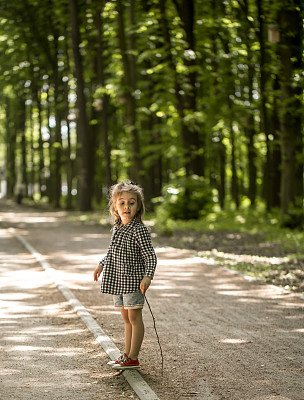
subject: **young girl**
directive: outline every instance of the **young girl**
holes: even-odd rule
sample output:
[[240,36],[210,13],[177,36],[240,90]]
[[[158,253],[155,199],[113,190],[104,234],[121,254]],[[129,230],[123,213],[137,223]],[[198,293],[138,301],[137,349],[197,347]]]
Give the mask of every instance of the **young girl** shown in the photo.
[[125,326],[125,353],[116,360],[108,362],[115,369],[122,370],[136,368],[140,368],[138,357],[144,335],[144,326],[142,316],[142,310],[144,303],[144,294],[149,287],[153,278],[157,262],[155,252],[153,248],[149,231],[142,221],[142,217],[144,213],[143,193],[142,188],[132,182],[121,182],[111,187],[109,201],[110,212],[114,217],[114,226],[111,241],[106,255],[94,271],[94,281],[98,281],[102,271],[101,292],[113,295],[114,306],[120,310]]

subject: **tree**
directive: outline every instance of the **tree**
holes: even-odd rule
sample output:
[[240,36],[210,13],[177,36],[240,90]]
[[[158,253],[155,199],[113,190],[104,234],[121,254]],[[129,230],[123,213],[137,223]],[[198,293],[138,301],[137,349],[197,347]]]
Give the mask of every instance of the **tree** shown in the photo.
[[280,117],[281,129],[282,167],[281,198],[281,209],[284,216],[292,212],[292,208],[303,210],[303,159],[300,154],[303,154],[303,138],[302,125],[301,100],[303,92],[303,87],[300,83],[299,78],[299,74],[303,69],[302,55],[303,51],[303,5],[300,1],[296,0],[295,1],[281,2],[278,14],[278,24],[280,28],[280,37],[279,52],[281,69],[279,78],[281,94],[281,113]]
[[91,210],[92,178],[90,168],[90,160],[92,149],[90,146],[90,132],[87,120],[86,101],[84,90],[85,89],[83,73],[82,60],[79,47],[80,43],[79,25],[78,18],[78,9],[76,0],[69,0],[69,5],[71,25],[72,44],[75,70],[75,76],[77,83],[77,97],[78,119],[77,127],[81,146],[81,151],[82,161],[80,170],[79,191],[79,207],[81,211]]

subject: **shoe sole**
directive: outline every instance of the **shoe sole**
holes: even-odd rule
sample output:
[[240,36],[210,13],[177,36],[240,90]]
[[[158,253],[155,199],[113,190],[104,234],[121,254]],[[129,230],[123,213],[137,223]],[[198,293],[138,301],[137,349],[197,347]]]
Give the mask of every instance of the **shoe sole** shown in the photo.
[[140,367],[140,365],[133,366],[129,366],[123,367],[119,365],[115,365],[115,363],[112,367],[113,369],[120,370],[135,369],[139,369]]

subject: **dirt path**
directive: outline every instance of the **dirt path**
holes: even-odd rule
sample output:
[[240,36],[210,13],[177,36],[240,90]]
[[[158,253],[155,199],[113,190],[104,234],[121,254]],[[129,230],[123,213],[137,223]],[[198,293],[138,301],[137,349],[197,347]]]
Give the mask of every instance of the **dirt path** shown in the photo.
[[[141,355],[142,375],[162,400],[191,398],[195,399],[276,400],[304,400],[303,364],[304,302],[301,296],[285,292],[280,289],[250,281],[223,268],[201,262],[193,252],[169,248],[157,248],[159,263],[156,276],[147,295],[156,319],[165,358],[164,375],[162,379],[160,368],[161,359],[151,317],[146,306],[145,311],[146,334]],[[113,310],[111,296],[99,295],[99,285],[92,281],[92,271],[109,244],[109,232],[99,226],[70,222],[64,212],[41,212],[25,208],[11,208],[0,202],[2,229],[13,225],[38,251],[46,256],[49,263],[60,272],[62,279],[96,319],[105,332],[110,336],[119,348],[123,349],[123,326],[119,313]],[[40,325],[46,329],[50,325],[50,333],[57,325],[62,335],[50,335],[53,339],[45,346],[50,350],[57,347],[59,340],[63,342],[62,348],[70,348],[71,357],[66,357],[64,353],[58,358],[59,362],[66,362],[64,379],[79,382],[80,388],[75,385],[75,392],[93,386],[92,392],[86,392],[84,397],[66,395],[58,398],[70,398],[89,399],[95,389],[110,399],[117,398],[117,393],[127,399],[133,394],[126,386],[122,377],[115,377],[104,364],[107,358],[81,323],[55,290],[42,289],[44,294],[40,296],[38,287],[31,311],[37,317],[33,337],[39,336]],[[17,369],[9,357],[2,364],[3,348],[13,345],[7,342],[2,344],[0,355],[1,377],[10,377],[5,390],[16,384],[17,377],[9,371]],[[27,384],[33,390],[27,375],[19,371],[18,384],[19,390]],[[57,398],[44,392],[44,385],[36,385],[45,398]],[[15,292],[21,286],[16,283],[6,290],[7,294]],[[1,256],[8,253],[7,247],[3,247],[1,238]],[[43,274],[37,265],[31,267],[38,273]],[[19,247],[19,251],[26,257],[24,249]],[[67,390],[67,385],[62,384],[62,391]],[[39,358],[39,351],[35,351],[35,357]],[[52,364],[51,356],[46,362]],[[115,391],[115,396],[106,390]],[[37,369],[33,363],[33,373]]]

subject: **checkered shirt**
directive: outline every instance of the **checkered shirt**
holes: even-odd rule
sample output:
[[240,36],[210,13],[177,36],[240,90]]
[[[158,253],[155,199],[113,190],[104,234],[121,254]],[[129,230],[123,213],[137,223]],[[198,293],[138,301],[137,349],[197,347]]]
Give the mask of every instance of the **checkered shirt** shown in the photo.
[[100,263],[104,267],[101,284],[101,292],[116,295],[131,293],[135,292],[140,288],[140,284],[144,276],[148,276],[153,278],[157,262],[156,255],[152,243],[150,234],[146,226],[138,222],[135,219],[128,224],[119,226],[116,223],[114,226],[111,241],[106,255]]

